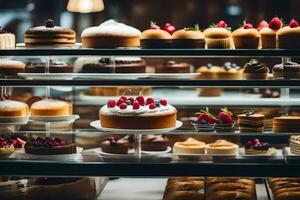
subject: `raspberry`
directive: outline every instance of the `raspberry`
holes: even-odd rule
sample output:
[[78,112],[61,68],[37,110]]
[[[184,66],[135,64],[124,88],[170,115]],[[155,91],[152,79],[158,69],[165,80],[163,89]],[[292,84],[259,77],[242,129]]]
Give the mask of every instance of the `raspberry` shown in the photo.
[[117,106],[121,106],[119,105],[126,102],[122,99],[119,99],[117,103]]
[[226,28],[227,27],[227,23],[223,20],[222,20],[217,23],[217,27],[222,28]]
[[122,96],[119,98],[124,100],[124,101],[125,103],[128,98],[124,96]]
[[140,107],[139,101],[138,103],[137,101],[133,103],[133,110],[138,110]]
[[144,106],[145,104],[145,100],[143,96],[140,96],[136,97],[136,99],[141,106]]
[[264,20],[262,21],[258,24],[257,29],[259,31],[263,28],[268,27],[268,23]]
[[127,104],[125,103],[121,103],[119,106],[120,109],[126,109],[127,108]]
[[148,105],[152,103],[154,104],[154,99],[152,98],[147,98],[146,101],[146,105]]
[[269,23],[269,28],[278,30],[279,29],[282,27],[282,22],[278,17],[274,17]]
[[244,24],[243,28],[245,29],[249,29],[253,28],[253,25],[249,23],[245,23],[247,24]]
[[149,106],[149,110],[150,108],[151,110],[156,108],[155,104],[153,103],[152,102]]
[[129,102],[130,100],[130,105],[133,105],[134,101],[135,101],[133,97],[128,98]]
[[167,106],[167,100],[165,99],[161,99],[160,102],[161,105],[166,106]]
[[289,26],[292,28],[300,27],[299,26],[298,20],[297,22],[295,19],[293,19],[289,22]]
[[114,108],[116,105],[117,104],[115,100],[109,100],[107,103],[107,107],[110,108]]

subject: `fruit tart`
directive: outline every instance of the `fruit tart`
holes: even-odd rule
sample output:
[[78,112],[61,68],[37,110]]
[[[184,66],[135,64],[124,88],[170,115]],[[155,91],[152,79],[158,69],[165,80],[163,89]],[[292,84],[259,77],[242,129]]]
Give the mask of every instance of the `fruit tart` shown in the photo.
[[197,132],[211,132],[215,130],[215,124],[217,123],[217,119],[210,113],[208,108],[206,106],[206,110],[200,110],[200,112],[196,113],[197,117],[197,119],[194,123],[193,121],[192,123],[194,127]]
[[0,138],[0,156],[3,157],[1,156],[5,156],[9,155],[15,151],[14,145],[10,143],[4,138]]
[[258,154],[260,155],[264,154],[269,155],[275,155],[276,153],[276,149],[272,147],[271,146],[270,144],[266,142],[262,142],[261,140],[257,139],[252,139],[254,140],[249,140],[245,145],[245,154],[253,155]]
[[0,136],[0,155],[6,155],[22,149],[26,142],[27,138],[28,137],[16,134],[4,134]]
[[222,108],[218,115],[218,120],[215,126],[215,130],[218,132],[233,132],[234,130],[234,123],[233,116],[232,112],[229,111],[227,107],[223,107],[225,108]]

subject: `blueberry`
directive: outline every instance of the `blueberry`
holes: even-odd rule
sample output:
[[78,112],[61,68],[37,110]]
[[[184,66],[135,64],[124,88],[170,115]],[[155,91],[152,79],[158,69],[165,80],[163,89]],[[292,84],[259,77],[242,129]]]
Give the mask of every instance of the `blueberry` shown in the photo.
[[131,105],[131,101],[130,100],[126,100],[126,102],[124,102],[128,105]]

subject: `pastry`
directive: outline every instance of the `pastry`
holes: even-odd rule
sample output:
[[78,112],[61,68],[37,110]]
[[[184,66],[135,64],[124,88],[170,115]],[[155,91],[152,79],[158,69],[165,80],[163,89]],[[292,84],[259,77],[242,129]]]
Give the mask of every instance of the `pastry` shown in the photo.
[[7,146],[8,148],[8,145],[10,149],[12,149],[11,145],[13,146],[13,150],[18,150],[22,149],[25,144],[27,140],[27,137],[23,135],[15,134],[11,134],[11,133],[9,134],[4,134],[0,136],[0,146],[4,147]]
[[190,73],[192,70],[192,66],[190,64],[186,63],[176,63],[175,61],[171,61],[171,60],[165,63],[157,65],[155,68],[155,72],[158,73]]
[[8,155],[14,152],[15,150],[14,145],[10,143],[4,138],[0,138],[0,157],[4,155]]
[[299,132],[300,130],[300,117],[296,116],[280,116],[282,117],[277,117],[273,118],[273,132]]
[[107,153],[116,154],[127,154],[129,149],[129,143],[128,139],[124,138],[122,138],[115,136],[113,136],[105,140],[100,143],[100,146],[103,152]]
[[289,62],[277,64],[273,66],[272,71],[274,80],[275,79],[300,79],[300,64],[297,64],[299,63],[289,61]]
[[32,104],[31,108],[30,108],[32,117],[33,116],[67,116],[72,115],[72,104],[68,103],[64,101],[52,99],[45,99],[36,102]]
[[148,96],[152,94],[152,88],[150,87],[132,87],[120,86],[118,87],[90,87],[88,90],[88,94],[94,96],[118,96],[129,93],[132,96],[136,96],[140,94],[143,94],[144,96]]
[[226,62],[220,69],[219,71],[218,69],[217,75],[218,79],[223,80],[242,80],[243,78],[243,71],[240,66],[239,66],[235,63],[230,62]]
[[[70,64],[62,62],[58,62],[58,61],[56,62],[50,62],[49,69],[49,73],[73,73],[74,66]],[[44,73],[46,72],[45,65],[46,65],[45,63],[37,62],[32,62],[26,64],[25,72],[28,73]]]
[[197,116],[198,114],[197,119],[193,124],[196,130],[196,131],[201,132],[205,132],[214,131],[215,129],[215,124],[217,123],[217,119],[210,113],[208,108],[205,109],[207,110],[199,110],[201,111],[196,113]]
[[142,150],[147,151],[166,151],[167,149],[169,140],[167,138],[160,135],[144,135],[142,138]]
[[227,108],[228,107],[224,107],[223,109],[222,107],[218,115],[218,119],[216,124],[215,126],[215,130],[218,132],[234,132],[234,123],[232,111],[231,113]]
[[36,138],[30,138],[26,143],[24,147],[25,149],[25,153],[39,155],[52,155],[71,154],[76,153],[76,145],[70,141],[64,141],[59,138],[42,137],[38,137]]
[[14,49],[15,47],[15,35],[9,32],[4,30],[0,28],[0,49]]
[[258,139],[253,139],[248,141],[245,146],[245,153],[251,155],[259,155],[263,154],[268,155],[273,155],[277,152],[276,151],[274,148],[273,149],[269,143],[263,142]]
[[23,62],[14,60],[1,60],[0,63],[0,74],[4,76],[11,75],[17,75],[19,73],[24,73],[25,71],[25,64]]
[[[222,69],[218,66],[214,66],[208,65],[206,66],[201,66],[195,71],[201,75],[196,78],[196,79],[205,80],[219,80],[219,73],[221,70]],[[196,90],[199,96],[209,97],[214,96],[221,96],[222,92],[222,89],[220,88],[200,88]]]
[[218,140],[213,143],[207,144],[207,154],[214,154],[216,155],[221,154],[225,154],[234,155],[238,154],[238,149],[239,149],[238,145],[237,145],[226,140]]
[[67,47],[74,46],[76,41],[76,34],[74,30],[68,28],[64,28],[57,26],[56,25],[55,27],[54,20],[49,19],[45,22],[45,26],[40,26],[31,28],[25,31],[25,46],[27,47],[44,46],[52,46]]
[[87,28],[82,32],[81,37],[82,47],[89,48],[106,48],[129,47],[139,47],[140,45],[140,41],[139,39],[141,35],[141,32],[137,29],[133,27],[126,25],[122,23],[119,23],[113,20],[108,20],[97,26]]
[[276,34],[278,30],[282,27],[282,22],[278,17],[274,17],[269,23],[267,27],[262,28],[259,32],[261,36],[261,40],[262,48],[265,49],[276,48]]
[[300,191],[299,193],[300,186],[299,181],[300,183],[300,179],[295,177],[286,178],[282,177],[283,178],[270,178],[269,180],[269,184],[272,191],[273,199],[276,200],[296,200],[300,199]]
[[235,49],[257,49],[259,45],[260,34],[259,33],[253,26],[252,24],[248,23],[244,23],[243,27],[240,28],[232,32],[232,36],[234,43]]
[[244,79],[248,80],[255,79],[267,79],[268,73],[269,73],[269,69],[266,65],[266,64],[262,62],[255,59],[251,59],[248,63],[245,64],[244,69]]
[[289,144],[291,153],[298,155],[300,155],[300,136],[298,135],[294,135],[290,137],[290,142]]
[[200,30],[198,25],[194,25],[196,26],[192,28],[186,28],[179,30],[175,31],[172,35],[172,46],[176,48],[205,48],[205,39],[203,34]]
[[289,25],[282,28],[277,31],[277,48],[288,49],[295,49],[300,48],[300,29],[299,24],[296,20],[292,19],[289,24]]
[[150,97],[146,99],[141,96],[135,97],[137,98],[129,97],[129,98],[122,96],[117,101],[113,100],[109,100],[107,104],[100,109],[99,114],[100,122],[102,127],[106,128],[129,129],[152,129],[175,128],[176,126],[177,110],[172,106],[164,99],[157,100]]
[[140,40],[141,44],[141,48],[170,48],[171,46],[171,33],[166,30],[161,30],[160,27],[155,24],[156,23],[151,22],[151,24],[150,29],[143,31]]
[[264,121],[265,117],[263,114],[259,114],[255,113],[252,111],[247,111],[246,113],[238,115],[238,121],[239,129],[241,133],[254,132],[263,132],[264,128]]
[[206,144],[203,142],[196,140],[193,138],[188,138],[188,139],[182,142],[176,142],[173,147],[173,153],[177,155],[188,154],[205,154]]
[[29,115],[29,110],[28,105],[22,102],[15,101],[11,100],[0,100],[0,117],[24,117]]

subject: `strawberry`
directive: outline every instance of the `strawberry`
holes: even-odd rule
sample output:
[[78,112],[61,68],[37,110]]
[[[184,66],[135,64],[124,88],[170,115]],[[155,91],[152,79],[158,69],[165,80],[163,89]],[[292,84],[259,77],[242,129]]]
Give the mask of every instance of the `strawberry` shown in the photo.
[[145,104],[145,100],[143,96],[138,96],[137,98],[136,96],[136,101],[142,106],[146,105]]
[[151,110],[156,108],[155,104],[153,103],[152,102],[149,106],[149,110],[150,108]]
[[166,23],[164,27],[164,30],[171,34],[172,35],[176,30],[176,28],[172,25],[170,23]]
[[160,99],[159,103],[164,106],[168,106],[166,105],[168,104],[166,99]]
[[250,23],[245,23],[243,26],[244,29],[252,29],[253,27],[254,26]]
[[154,99],[149,97],[149,98],[146,99],[146,105],[148,105],[152,103],[154,104]]
[[264,20],[263,20],[258,24],[257,29],[259,32],[261,29],[269,26],[267,22]]
[[278,17],[274,17],[269,23],[269,28],[278,30],[279,29],[281,28],[283,23],[282,22]]
[[294,18],[289,22],[289,26],[292,28],[300,27],[299,26],[298,20],[297,22]]
[[117,104],[115,100],[109,100],[107,103],[107,107],[110,108],[114,108],[116,105]]
[[126,109],[127,108],[127,104],[125,103],[121,103],[119,106],[120,109]]
[[216,118],[210,113],[209,112],[209,111],[207,107],[205,111],[203,110],[200,111],[200,113],[195,113],[197,114],[201,114],[198,117],[196,122],[198,123],[213,124],[217,122]]
[[156,25],[156,23],[151,21],[150,29],[159,30],[161,29],[160,26]]
[[227,28],[227,23],[223,20],[222,20],[217,23],[217,27],[222,28]]
[[228,107],[223,107],[225,108],[222,108],[220,113],[219,114],[219,121],[223,123],[229,124],[233,123],[232,114],[227,108]]
[[139,102],[135,101],[133,104],[133,110],[137,110],[141,107],[140,106]]
[[125,99],[120,98],[117,102],[117,106],[120,106],[120,104],[127,102],[123,100]]

